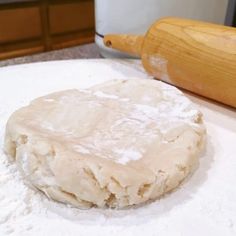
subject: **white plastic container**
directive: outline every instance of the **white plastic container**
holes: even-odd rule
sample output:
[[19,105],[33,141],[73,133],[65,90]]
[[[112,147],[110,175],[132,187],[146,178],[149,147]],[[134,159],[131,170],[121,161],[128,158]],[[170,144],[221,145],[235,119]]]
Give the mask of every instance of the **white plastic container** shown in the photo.
[[228,4],[228,0],[95,0],[96,31],[95,41],[99,48],[102,56],[107,57],[116,57],[127,56],[127,55],[105,47],[102,41],[102,36],[109,33],[118,33],[141,34],[145,33],[151,24],[161,17],[170,16],[176,16],[207,21],[215,23],[223,24],[225,20]]

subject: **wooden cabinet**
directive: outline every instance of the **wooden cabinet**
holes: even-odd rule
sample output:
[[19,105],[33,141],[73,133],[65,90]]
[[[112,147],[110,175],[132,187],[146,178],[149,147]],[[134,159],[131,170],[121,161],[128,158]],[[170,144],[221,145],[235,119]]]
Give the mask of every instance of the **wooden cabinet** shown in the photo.
[[51,35],[52,44],[52,48],[55,49],[66,47],[71,45],[75,45],[87,42],[93,41],[94,35],[94,1],[78,1],[76,2],[67,2],[67,4],[51,4],[49,7],[49,27]]
[[50,30],[53,35],[58,34],[62,34],[68,32],[74,32],[82,30],[93,29],[94,25],[94,20],[93,11],[90,10],[93,9],[93,2],[91,1],[82,1],[84,2],[76,3],[70,3],[63,5],[59,5],[55,4],[50,6],[49,9],[49,18]]
[[42,33],[41,27],[40,14],[39,8],[35,7],[27,7],[29,8],[21,9],[22,8],[16,9],[9,9],[2,11],[0,11],[0,43],[6,43],[14,41],[40,37]]
[[6,4],[0,4],[0,59],[14,57],[29,54],[72,46],[84,43],[92,42],[94,38],[94,0],[50,0],[18,2],[20,1]]

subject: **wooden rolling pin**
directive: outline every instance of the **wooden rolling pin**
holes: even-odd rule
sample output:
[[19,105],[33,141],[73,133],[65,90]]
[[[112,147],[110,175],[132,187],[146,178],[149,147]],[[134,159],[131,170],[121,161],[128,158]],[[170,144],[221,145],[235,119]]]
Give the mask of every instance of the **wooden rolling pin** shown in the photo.
[[105,35],[104,40],[104,44],[108,47],[136,55],[141,56],[143,65],[148,73],[161,80],[201,95],[218,101],[231,106],[236,107],[236,28],[190,20],[178,18],[163,18],[152,25],[145,36],[137,35]]

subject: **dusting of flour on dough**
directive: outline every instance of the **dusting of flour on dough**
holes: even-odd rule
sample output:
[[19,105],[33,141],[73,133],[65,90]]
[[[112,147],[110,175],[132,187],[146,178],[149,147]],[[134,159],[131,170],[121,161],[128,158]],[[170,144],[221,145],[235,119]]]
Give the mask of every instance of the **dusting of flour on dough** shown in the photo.
[[116,161],[121,164],[125,164],[132,160],[133,161],[137,160],[141,158],[142,158],[142,153],[141,153],[137,150],[130,148],[126,148],[128,149],[115,149],[114,152],[118,154],[119,154],[119,159]]
[[104,93],[101,91],[97,91],[94,93],[92,93],[96,96],[106,98],[114,99],[118,99],[118,96],[108,94]]
[[44,101],[49,102],[53,102],[54,100],[55,99],[45,98]]
[[77,151],[84,154],[89,154],[90,152],[88,149],[80,145],[74,145],[73,148]]

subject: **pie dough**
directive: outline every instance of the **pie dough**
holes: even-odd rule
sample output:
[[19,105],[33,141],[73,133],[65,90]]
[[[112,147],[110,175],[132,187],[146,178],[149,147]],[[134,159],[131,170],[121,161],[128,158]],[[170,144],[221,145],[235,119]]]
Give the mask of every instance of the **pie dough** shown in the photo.
[[106,206],[120,208],[145,202],[151,199],[155,199],[178,186],[191,171],[198,161],[199,153],[204,146],[206,133],[201,114],[193,105],[178,89],[158,81],[146,79],[130,79],[128,80],[113,80],[85,90],[68,90],[55,93],[36,99],[27,106],[16,111],[9,119],[6,127],[5,144],[5,152],[15,159],[18,167],[28,182],[51,198],[58,201],[71,204],[81,208],[95,206],[102,207]]

